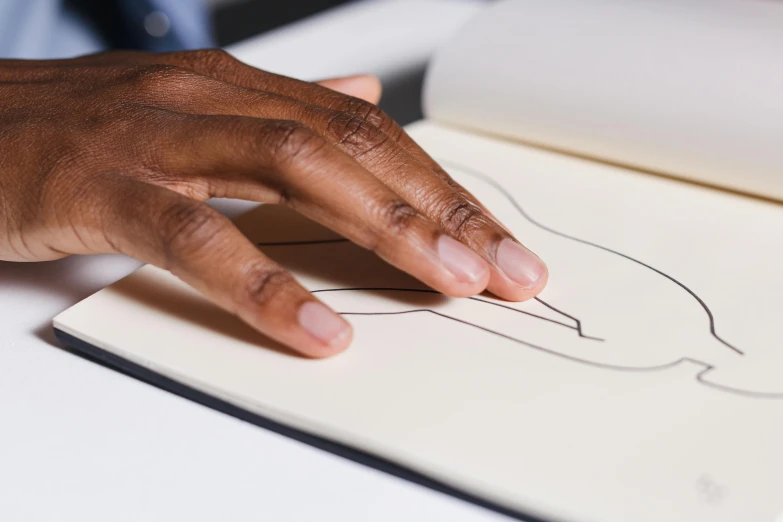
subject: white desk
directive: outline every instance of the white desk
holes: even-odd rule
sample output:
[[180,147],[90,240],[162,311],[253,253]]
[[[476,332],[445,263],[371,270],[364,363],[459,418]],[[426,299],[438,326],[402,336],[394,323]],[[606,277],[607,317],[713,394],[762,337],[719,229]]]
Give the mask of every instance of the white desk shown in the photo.
[[[0,518],[3,522],[56,520],[101,521],[208,521],[241,520],[287,521],[315,520],[395,522],[413,520],[464,522],[491,522],[505,518],[252,426],[86,361],[57,347],[50,332],[52,316],[136,268],[138,263],[115,255],[38,264],[0,263]],[[239,47],[237,54],[259,66],[268,58],[272,69],[312,78],[361,69],[387,76],[427,57],[434,43],[441,40],[474,9],[460,2],[443,2],[435,9],[425,1],[352,7],[326,18],[326,25],[311,21]],[[374,53],[389,51],[393,36],[403,46],[408,59],[376,59]],[[351,47],[363,39],[344,31],[346,23],[380,44],[357,49]],[[403,20],[405,32],[380,30],[392,27]],[[285,41],[291,42],[291,53],[286,54]],[[356,18],[373,23],[355,24]],[[228,204],[231,213],[238,205]]]

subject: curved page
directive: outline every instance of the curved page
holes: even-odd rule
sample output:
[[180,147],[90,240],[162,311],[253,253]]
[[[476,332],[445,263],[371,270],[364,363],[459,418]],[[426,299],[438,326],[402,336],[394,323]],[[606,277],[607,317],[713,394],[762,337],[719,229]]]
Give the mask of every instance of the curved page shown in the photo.
[[426,84],[425,107],[428,118],[595,158],[783,200],[783,2],[760,0],[518,0],[502,2],[480,14],[436,56]]

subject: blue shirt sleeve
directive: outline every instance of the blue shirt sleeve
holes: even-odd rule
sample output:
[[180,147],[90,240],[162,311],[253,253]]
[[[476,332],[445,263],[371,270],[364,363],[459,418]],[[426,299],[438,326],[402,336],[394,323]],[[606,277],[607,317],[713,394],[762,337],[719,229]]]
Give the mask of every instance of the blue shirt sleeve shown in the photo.
[[[5,0],[0,0],[0,57],[39,59],[68,57],[92,53],[116,47],[158,51],[170,51],[214,46],[208,9],[201,0]],[[113,24],[106,24],[109,19]]]
[[135,48],[153,51],[171,51],[211,47],[214,46],[208,10],[202,0],[115,0],[122,14],[130,41],[126,43]]

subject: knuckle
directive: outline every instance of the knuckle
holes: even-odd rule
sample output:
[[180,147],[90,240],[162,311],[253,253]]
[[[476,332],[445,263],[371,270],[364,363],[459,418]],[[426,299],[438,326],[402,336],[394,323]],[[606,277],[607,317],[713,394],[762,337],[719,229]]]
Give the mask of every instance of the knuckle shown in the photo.
[[441,214],[441,223],[443,228],[450,234],[458,238],[463,238],[469,235],[476,230],[486,225],[488,220],[483,211],[476,205],[463,198],[457,198],[457,200],[452,202],[445,207]]
[[137,93],[144,97],[158,97],[162,95],[169,96],[173,94],[183,94],[203,87],[204,77],[188,69],[169,64],[154,64],[131,68],[125,79]]
[[337,104],[336,109],[359,118],[376,127],[386,134],[393,134],[393,130],[397,126],[393,119],[376,105],[361,99],[355,98],[344,98]]
[[398,235],[407,231],[411,226],[413,221],[419,213],[408,203],[399,199],[395,199],[378,204],[375,213],[385,233],[390,233],[394,235]]
[[269,266],[269,263],[260,262],[260,263],[251,264],[245,271],[241,291],[245,300],[250,302],[257,306],[265,307],[277,300],[294,281],[292,275],[281,268],[274,266]]
[[179,69],[177,66],[169,64],[148,64],[144,65],[131,67],[128,73],[129,78],[139,84],[145,84],[154,83],[176,73]]
[[327,131],[337,145],[346,148],[352,156],[356,159],[371,153],[377,155],[383,152],[389,154],[394,148],[394,142],[389,135],[362,117],[343,112],[331,117],[327,126]]
[[339,112],[328,119],[327,130],[328,134],[336,141],[337,145],[343,146],[351,150],[355,157],[366,154],[383,146],[389,140],[389,136],[376,126],[371,123],[363,116],[346,112]]
[[222,225],[222,221],[217,213],[205,205],[183,201],[172,204],[161,214],[159,226],[162,236],[162,240],[165,256],[167,262],[186,256],[190,253],[197,252],[205,247],[211,240],[217,236]]
[[298,159],[307,159],[320,151],[326,145],[326,141],[314,131],[306,126],[296,121],[275,121],[266,132],[261,133],[261,147],[271,153],[273,161],[279,164],[291,162]]
[[223,49],[217,48],[211,48],[209,49],[202,49],[187,51],[180,53],[182,59],[186,63],[196,66],[200,65],[210,70],[218,70],[235,65],[240,62],[228,52]]

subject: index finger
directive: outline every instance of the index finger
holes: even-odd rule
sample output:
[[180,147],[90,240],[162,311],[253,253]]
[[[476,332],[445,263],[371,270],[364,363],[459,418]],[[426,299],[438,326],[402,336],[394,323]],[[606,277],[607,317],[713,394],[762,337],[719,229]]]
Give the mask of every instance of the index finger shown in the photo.
[[117,251],[168,270],[226,310],[238,316],[250,326],[302,354],[314,357],[324,357],[344,350],[351,341],[351,329],[348,323],[304,288],[284,269],[267,257],[226,218],[206,205],[165,188],[129,179],[118,181],[110,193],[105,195],[113,214],[105,216],[106,234],[112,237],[112,246]]

